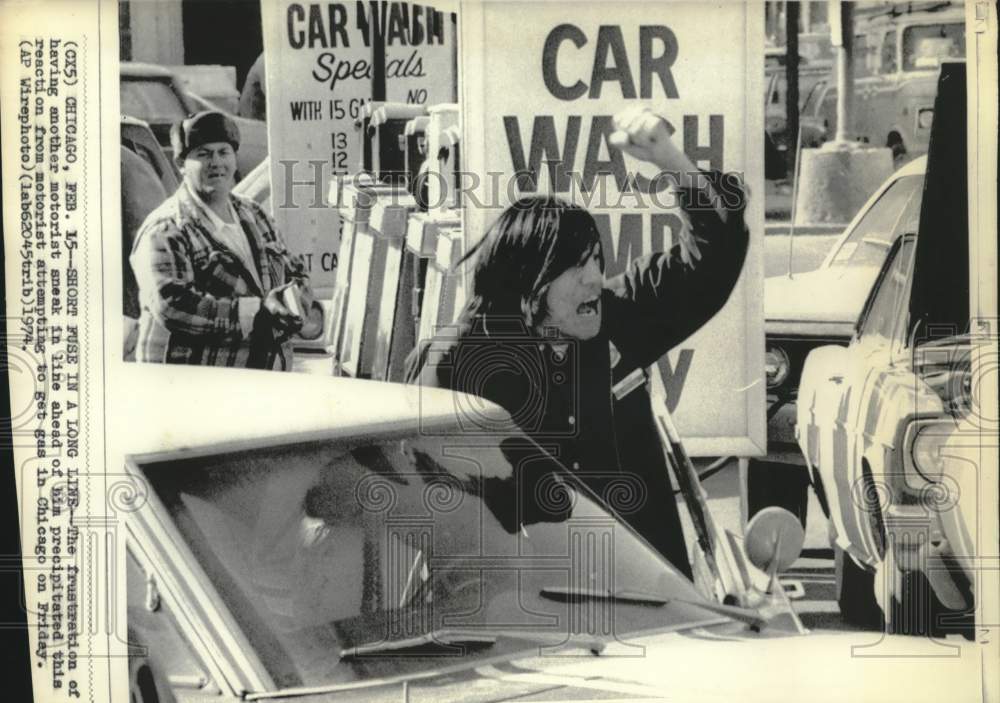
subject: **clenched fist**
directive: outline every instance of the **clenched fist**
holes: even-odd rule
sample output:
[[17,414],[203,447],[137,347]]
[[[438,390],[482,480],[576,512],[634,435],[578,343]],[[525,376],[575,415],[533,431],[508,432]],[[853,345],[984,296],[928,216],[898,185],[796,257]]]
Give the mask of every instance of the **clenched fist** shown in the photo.
[[654,164],[673,180],[676,185],[682,188],[702,188],[707,192],[716,211],[725,222],[727,216],[711,186],[706,183],[701,185],[695,177],[700,171],[673,142],[665,119],[644,106],[633,106],[622,111],[614,116],[613,123],[616,130],[609,136],[609,144],[636,158]]
[[694,166],[682,151],[674,145],[665,119],[645,107],[633,106],[615,115],[612,121],[616,130],[609,138],[610,143],[624,152],[638,159],[649,162],[664,170],[672,172],[681,172],[695,170]]

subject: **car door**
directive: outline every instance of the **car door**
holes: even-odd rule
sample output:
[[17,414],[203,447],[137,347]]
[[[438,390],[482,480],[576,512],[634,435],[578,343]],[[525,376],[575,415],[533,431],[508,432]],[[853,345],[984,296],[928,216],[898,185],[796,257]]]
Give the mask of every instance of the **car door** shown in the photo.
[[128,607],[129,658],[129,683],[131,700],[135,703],[201,703],[207,701],[236,701],[232,696],[226,697],[215,673],[181,626],[172,604],[164,597],[153,569],[140,556],[136,545],[130,545],[126,551],[126,580]]
[[909,276],[913,236],[895,239],[858,323],[856,335],[847,348],[832,345],[818,348],[809,354],[803,371],[799,394],[798,425],[799,440],[809,464],[817,471],[829,503],[831,524],[837,544],[863,561],[870,561],[875,549],[869,517],[873,514],[869,509],[877,499],[870,482],[866,483],[862,464],[868,420],[877,415],[882,398],[880,384],[890,364],[898,316],[905,311],[905,298],[899,284]]
[[891,441],[883,438],[877,426],[892,401],[900,370],[894,362],[905,346],[904,334],[916,238],[909,235],[896,239],[873,289],[858,325],[857,333],[849,348],[848,364],[844,370],[844,383],[847,389],[838,413],[834,443],[835,462],[833,468],[837,491],[845,508],[842,512],[843,536],[855,557],[872,565],[881,559],[884,552],[884,536],[881,524],[883,510],[890,497],[885,494],[883,463],[878,460],[874,468],[868,458],[892,450]]

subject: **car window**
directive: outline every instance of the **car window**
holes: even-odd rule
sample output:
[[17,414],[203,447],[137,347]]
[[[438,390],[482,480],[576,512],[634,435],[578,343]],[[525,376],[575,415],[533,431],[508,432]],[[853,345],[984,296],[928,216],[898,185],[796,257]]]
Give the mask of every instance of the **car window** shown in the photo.
[[174,122],[187,117],[187,109],[168,82],[157,80],[137,80],[127,79],[120,82],[120,97],[122,113],[153,123]]
[[896,73],[898,69],[897,58],[897,31],[894,29],[886,32],[881,49],[881,61],[880,72],[884,74],[891,74]]
[[153,170],[167,189],[168,185],[165,178],[164,170],[161,166],[161,162],[156,159],[153,153],[145,144],[137,143],[132,143],[132,151],[142,158]]
[[904,71],[932,69],[937,67],[944,61],[965,60],[965,26],[962,22],[953,24],[913,26],[905,28],[902,35],[902,58]]
[[853,58],[853,68],[855,77],[865,77],[874,75],[876,69],[877,55],[877,46],[873,38],[868,35],[857,35],[854,37]]
[[828,73],[824,72],[819,72],[808,71],[800,73],[799,77],[800,99],[800,111],[804,111],[806,101],[816,87],[817,86],[823,84]]
[[906,238],[896,250],[893,259],[878,282],[863,322],[859,330],[859,337],[867,339],[875,337],[891,341],[899,340],[906,321],[912,272],[911,262],[916,243],[916,238]]
[[775,75],[775,80],[771,100],[772,104],[784,107],[786,103],[787,85],[787,78],[784,67],[780,72]]
[[178,184],[177,172],[156,141],[154,135],[145,127],[136,127],[122,122],[121,144],[141,158],[151,167],[168,193],[173,192]]
[[820,106],[828,84],[827,80],[821,78],[810,88],[806,94],[801,112],[803,116],[816,114]]
[[[405,433],[345,443],[325,442],[145,465],[143,472],[188,547],[275,681],[282,687],[350,682],[441,665],[432,658],[395,657],[364,664],[341,662],[338,653],[345,648],[425,633],[440,627],[514,626],[526,632],[566,633],[566,604],[540,598],[542,588],[567,586],[596,573],[619,589],[640,593],[669,592],[680,598],[700,599],[692,584],[653,552],[544,451],[521,434],[471,441],[456,434]],[[613,619],[616,633],[681,626],[706,617],[700,610],[668,604],[653,608],[631,605],[604,615]],[[532,642],[501,635],[489,654],[521,651]]]
[[892,244],[902,233],[917,232],[923,181],[923,175],[913,175],[899,178],[888,187],[863,216],[837,250],[830,262],[831,267],[881,266]]

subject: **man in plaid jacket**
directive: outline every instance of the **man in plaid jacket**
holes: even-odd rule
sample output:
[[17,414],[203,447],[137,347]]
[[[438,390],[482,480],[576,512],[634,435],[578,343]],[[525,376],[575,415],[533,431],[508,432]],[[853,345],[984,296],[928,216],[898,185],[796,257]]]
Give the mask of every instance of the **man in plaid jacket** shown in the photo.
[[314,338],[322,334],[322,309],[312,295],[302,260],[289,252],[273,223],[258,204],[232,194],[240,138],[236,124],[223,113],[210,111],[197,114],[175,125],[170,133],[174,154],[184,178],[177,191],[148,216],[136,237],[130,260],[138,284],[141,309],[136,357],[138,361],[290,370],[292,365],[290,337]]

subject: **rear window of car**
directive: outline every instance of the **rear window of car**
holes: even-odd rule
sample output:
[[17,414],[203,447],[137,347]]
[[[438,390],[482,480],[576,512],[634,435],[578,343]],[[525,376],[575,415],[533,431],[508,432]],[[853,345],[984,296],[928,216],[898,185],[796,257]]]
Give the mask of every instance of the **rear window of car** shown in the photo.
[[122,113],[153,123],[174,122],[187,116],[187,109],[169,83],[160,80],[130,79],[123,79],[120,84],[121,106]]
[[867,35],[859,35],[854,36],[853,61],[854,77],[867,77],[875,74],[878,56],[878,47],[874,38]]
[[841,244],[829,265],[849,267],[881,266],[893,242],[904,233],[917,232],[924,175],[913,175],[899,178],[889,186],[858,222],[849,235]]

